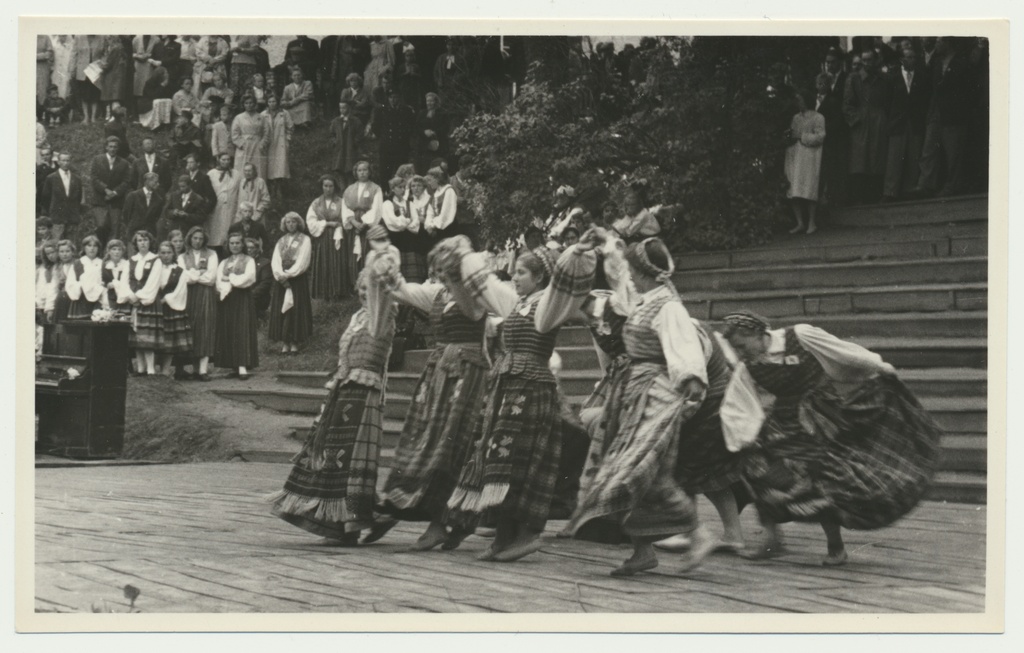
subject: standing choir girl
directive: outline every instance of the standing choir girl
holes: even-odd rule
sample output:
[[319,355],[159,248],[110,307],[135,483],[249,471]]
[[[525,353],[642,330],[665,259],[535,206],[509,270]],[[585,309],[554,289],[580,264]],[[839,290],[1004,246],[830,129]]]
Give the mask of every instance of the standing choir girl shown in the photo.
[[424,177],[427,188],[431,195],[431,202],[433,215],[425,225],[426,232],[437,239],[453,236],[457,233],[458,226],[454,222],[458,200],[454,189],[449,184],[448,174],[438,167],[430,169]]
[[123,241],[116,239],[108,242],[102,270],[102,282],[105,290],[102,298],[104,308],[127,315],[131,313],[131,305],[128,298],[130,293],[129,272],[129,261],[125,258],[126,248]]
[[382,220],[388,231],[390,240],[401,253],[401,274],[408,282],[421,283],[426,279],[425,259],[420,253],[421,248],[419,234],[421,223],[417,215],[409,211],[404,197],[406,189],[405,180],[396,177],[389,182],[391,196],[382,203]]
[[367,244],[363,236],[369,227],[382,222],[381,208],[383,201],[383,194],[381,188],[370,180],[371,167],[367,161],[359,161],[353,171],[356,181],[344,190],[342,206],[342,217],[349,248],[354,255],[350,265],[352,279],[357,273],[367,249]]
[[314,200],[307,211],[306,222],[312,241],[311,268],[311,293],[313,298],[330,300],[348,297],[355,280],[354,267],[351,263],[354,259],[351,246],[346,247],[345,234],[341,212],[342,199],[338,192],[338,182],[328,174],[320,177],[322,195]]
[[39,256],[36,267],[35,284],[35,322],[36,326],[35,341],[35,349],[37,357],[42,354],[44,334],[44,325],[53,322],[54,303],[56,298],[56,286],[57,246],[51,242],[45,241],[40,245]]
[[699,409],[709,383],[701,338],[671,283],[672,261],[666,247],[654,237],[629,246],[626,255],[634,285],[641,295],[623,327],[623,338],[629,360],[629,382],[607,401],[605,414],[617,419],[614,437],[593,479],[586,490],[569,525],[573,533],[593,518],[612,518],[619,522],[634,544],[634,555],[610,573],[614,576],[629,576],[659,565],[652,543],[682,533],[691,536],[691,556],[685,568],[696,566],[714,547],[714,542],[699,521],[694,500],[679,488],[675,477],[680,426]]
[[53,319],[55,323],[67,319],[71,302],[66,289],[68,279],[73,273],[76,251],[73,242],[65,239],[58,242],[56,246],[57,250],[58,262],[56,266],[56,280],[53,288],[54,296],[54,312]]
[[217,310],[217,324],[214,359],[218,367],[232,370],[227,376],[246,381],[249,377],[248,370],[258,366],[258,353],[256,327],[257,323],[251,289],[256,280],[256,262],[245,253],[244,237],[238,232],[228,235],[228,256],[220,263],[217,273],[216,287],[220,301]]
[[100,256],[101,243],[95,235],[90,235],[83,240],[82,246],[83,256],[74,262],[68,275],[65,287],[65,291],[71,301],[69,306],[67,315],[67,319],[90,319],[93,311],[101,307],[101,296],[103,291],[102,280],[102,260]]
[[282,342],[282,353],[294,353],[298,351],[298,345],[308,339],[313,330],[308,271],[311,259],[311,240],[304,232],[303,218],[294,212],[289,212],[281,220],[280,229],[282,234],[275,248],[271,262],[275,282],[271,290],[271,302],[268,335],[271,341]]
[[[453,549],[472,530],[449,533],[445,525],[448,500],[457,483],[460,470],[469,452],[481,418],[488,365],[485,347],[487,306],[498,302],[490,295],[504,292],[506,305],[514,303],[514,294],[493,280],[477,298],[463,288],[461,280],[485,269],[484,259],[473,251],[467,239],[451,239],[440,243],[430,252],[429,265],[437,281],[421,284],[406,282],[400,275],[388,281],[394,300],[428,313],[436,343],[419,378],[404,423],[391,472],[383,490],[382,511],[397,519],[428,522],[428,527],[413,546],[413,550],[425,551],[442,544]],[[363,542],[378,540],[394,522],[381,522]]]
[[[414,221],[419,224],[418,236],[409,239],[413,246],[414,257],[419,266],[418,275],[421,280],[426,280],[425,260],[426,255],[437,241],[434,234],[427,233],[426,225],[433,220],[434,214],[431,196],[427,190],[427,184],[424,178],[414,174],[407,183],[405,211],[410,217],[410,222]],[[415,276],[408,279],[415,280]]]
[[190,354],[194,361],[194,376],[201,381],[210,381],[209,368],[210,358],[216,354],[218,296],[216,285],[219,260],[216,253],[207,246],[208,236],[201,226],[194,226],[188,231],[186,239],[187,247],[186,251],[178,256],[177,263],[183,271],[182,275],[188,285],[187,300],[187,313],[190,320],[192,337],[192,346]]
[[361,307],[353,316],[339,343],[338,368],[328,385],[329,394],[302,450],[295,459],[295,463],[282,491],[272,497],[274,514],[303,529],[328,538],[328,543],[349,546],[356,546],[361,529],[373,528],[379,451],[383,433],[382,412],[387,362],[395,329],[396,310],[393,301],[374,276],[369,274],[371,267],[397,267],[399,262],[387,254],[372,252],[368,255],[367,267],[359,276],[358,291]]
[[129,298],[133,306],[134,329],[130,339],[130,345],[136,352],[136,374],[155,376],[155,353],[160,344],[163,313],[161,303],[157,301],[163,267],[159,258],[150,250],[155,238],[147,231],[139,230],[133,235],[132,242],[138,252],[130,258],[129,282],[131,294]]
[[159,288],[157,295],[162,314],[162,319],[158,351],[163,355],[161,367],[164,374],[169,374],[174,358],[191,352],[193,347],[191,321],[187,312],[188,281],[184,278],[183,269],[178,265],[173,245],[166,241],[159,245],[159,255],[161,266]]
[[[743,480],[758,510],[767,538],[749,557],[764,557],[778,553],[781,544],[775,524],[788,521],[818,522],[827,537],[826,566],[842,565],[848,560],[840,528],[875,530],[890,524],[911,510],[925,493],[937,463],[941,430],[881,356],[805,323],[773,331],[766,319],[744,310],[724,317],[724,335],[743,361],[736,368],[722,404],[722,423],[727,445],[733,450],[741,449]],[[851,389],[840,393],[837,384]]]

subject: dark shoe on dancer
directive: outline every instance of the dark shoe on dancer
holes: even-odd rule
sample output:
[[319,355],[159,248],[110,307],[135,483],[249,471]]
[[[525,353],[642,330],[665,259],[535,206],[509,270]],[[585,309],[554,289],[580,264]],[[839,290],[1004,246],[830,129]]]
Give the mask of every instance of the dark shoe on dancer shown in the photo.
[[368,534],[361,541],[362,544],[371,544],[383,538],[398,522],[398,520],[387,519],[389,520],[377,521],[369,530]]
[[408,550],[414,552],[423,552],[431,550],[446,542],[448,538],[448,534],[438,535],[434,535],[427,533],[423,533],[414,544],[410,546]]
[[459,528],[453,528],[445,541],[441,546],[441,550],[449,551],[457,549],[466,538],[473,533],[473,531]]
[[354,547],[358,546],[359,532],[353,532],[351,533],[347,533],[341,538],[325,537],[323,543],[325,546],[338,547]]

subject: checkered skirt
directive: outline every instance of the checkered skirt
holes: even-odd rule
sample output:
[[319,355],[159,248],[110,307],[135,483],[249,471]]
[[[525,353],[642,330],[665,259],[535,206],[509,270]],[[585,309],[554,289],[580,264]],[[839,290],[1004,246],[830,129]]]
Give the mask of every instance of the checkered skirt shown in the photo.
[[160,331],[158,351],[163,353],[178,354],[187,354],[193,350],[193,343],[191,321],[186,311],[177,311],[164,304],[162,310],[162,327]]

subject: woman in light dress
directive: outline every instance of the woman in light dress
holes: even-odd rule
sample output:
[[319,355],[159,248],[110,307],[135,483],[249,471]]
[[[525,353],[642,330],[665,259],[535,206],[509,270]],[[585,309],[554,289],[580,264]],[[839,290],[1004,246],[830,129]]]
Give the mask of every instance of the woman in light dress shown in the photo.
[[258,177],[266,179],[268,170],[267,157],[270,141],[269,127],[264,117],[256,112],[256,106],[255,99],[250,95],[245,95],[242,100],[243,112],[234,117],[231,127],[231,139],[235,147],[234,169],[241,173],[246,163],[252,163],[256,168]]
[[814,91],[803,90],[796,94],[798,112],[793,117],[787,134],[791,144],[786,151],[784,168],[786,177],[789,182],[787,197],[791,199],[796,225],[789,233],[796,234],[805,230],[804,216],[805,210],[807,215],[806,233],[811,234],[817,230],[816,213],[819,189],[823,146],[826,137],[825,118],[814,109],[816,95]]

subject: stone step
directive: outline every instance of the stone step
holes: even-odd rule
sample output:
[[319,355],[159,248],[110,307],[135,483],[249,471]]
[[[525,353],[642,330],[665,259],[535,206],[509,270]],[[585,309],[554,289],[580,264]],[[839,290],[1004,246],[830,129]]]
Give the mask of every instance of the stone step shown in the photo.
[[704,320],[717,320],[737,310],[747,309],[770,318],[781,316],[799,316],[816,317],[821,315],[859,313],[970,311],[987,309],[988,288],[985,282],[954,284],[919,284],[891,286],[763,290],[728,293],[709,291],[680,293],[686,307],[692,317]]
[[772,265],[757,267],[708,270],[694,270],[675,272],[673,281],[683,294],[698,291],[712,291],[729,292],[797,288],[805,290],[812,288],[887,286],[893,285],[985,282],[988,275],[988,259],[982,255],[933,259],[898,261],[887,260],[862,262],[801,265]]
[[[960,338],[850,336],[850,340],[876,352],[897,368],[909,367],[920,368],[942,367],[947,368],[985,368],[987,360],[987,338],[970,337]],[[560,347],[557,350],[562,358],[564,370],[599,370],[599,363],[593,345],[592,346]],[[423,369],[431,350],[407,350],[401,372],[418,373]]]
[[868,227],[978,222],[988,221],[988,196],[981,194],[917,201],[847,207],[836,210],[830,218],[829,223],[839,226]]
[[919,397],[921,404],[934,418],[938,425],[948,434],[962,434],[987,433],[987,399],[983,397]]
[[942,437],[941,448],[940,470],[949,471],[966,471],[985,472],[987,468],[987,443],[985,434],[959,434],[951,435],[947,434]]
[[854,315],[818,315],[811,319],[804,316],[772,318],[772,323],[775,328],[801,323],[810,323],[840,338],[867,337],[882,334],[892,337],[909,337],[932,338],[959,337],[984,338],[987,334],[987,311],[972,311],[968,312],[905,313],[878,313]]
[[983,504],[987,503],[987,476],[986,472],[968,471],[939,471],[935,475],[925,497],[930,500],[963,503]]
[[983,369],[961,368],[923,368],[921,369],[899,369],[899,377],[917,397],[987,397],[987,370]]
[[754,267],[783,262],[790,264],[822,262],[843,262],[888,259],[922,259],[965,256],[985,256],[988,252],[987,223],[978,222],[960,225],[935,225],[895,228],[886,227],[866,230],[862,228],[834,228],[812,235],[780,235],[768,247],[740,250],[684,253],[675,257],[676,270],[712,269]]

